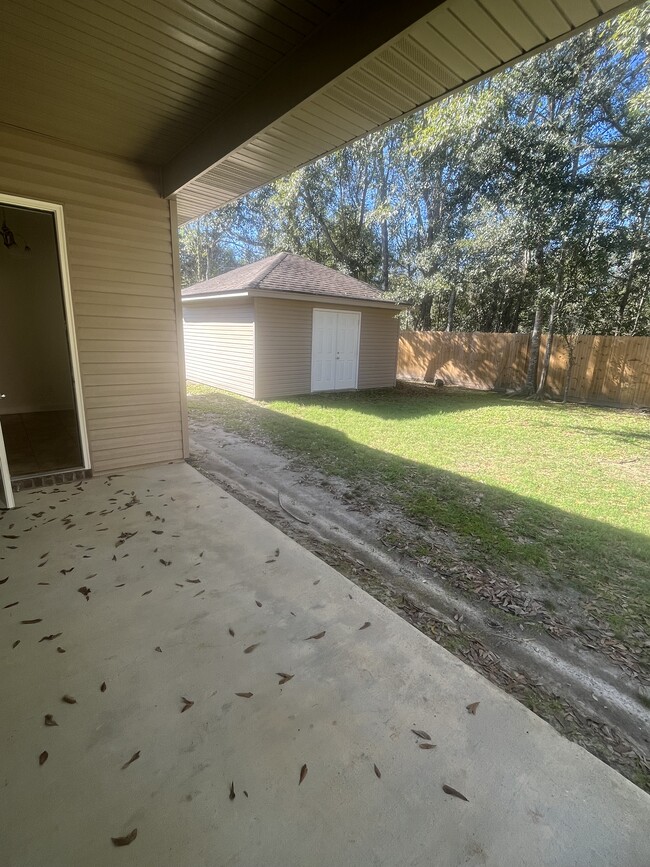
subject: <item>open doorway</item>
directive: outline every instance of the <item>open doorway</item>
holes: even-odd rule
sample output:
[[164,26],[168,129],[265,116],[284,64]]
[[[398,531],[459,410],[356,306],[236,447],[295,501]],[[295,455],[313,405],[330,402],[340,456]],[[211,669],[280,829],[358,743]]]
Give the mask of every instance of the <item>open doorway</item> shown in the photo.
[[9,474],[12,480],[90,467],[78,378],[76,352],[67,274],[61,207],[0,195],[0,423]]

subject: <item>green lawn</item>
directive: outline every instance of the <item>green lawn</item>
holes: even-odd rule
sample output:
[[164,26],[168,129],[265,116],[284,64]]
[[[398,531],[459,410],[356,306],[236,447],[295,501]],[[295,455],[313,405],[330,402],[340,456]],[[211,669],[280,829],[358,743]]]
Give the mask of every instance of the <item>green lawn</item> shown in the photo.
[[191,383],[187,390],[193,414],[213,413],[221,426],[264,441],[307,462],[315,468],[367,486],[375,484],[408,515],[422,519],[451,534],[474,563],[508,569],[523,580],[558,588],[568,586],[595,601],[596,608],[623,639],[639,638],[650,624],[650,420],[646,414],[510,399],[495,394],[408,387],[385,391],[310,396],[266,403],[254,402]]

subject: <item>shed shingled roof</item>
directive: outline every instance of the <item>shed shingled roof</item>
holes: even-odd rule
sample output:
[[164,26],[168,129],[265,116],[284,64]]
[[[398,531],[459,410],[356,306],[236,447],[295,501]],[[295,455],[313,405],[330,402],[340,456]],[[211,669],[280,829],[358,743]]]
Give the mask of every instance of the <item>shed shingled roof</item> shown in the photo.
[[395,303],[382,292],[368,284],[328,267],[296,254],[282,252],[253,263],[242,266],[182,290],[182,297],[209,296],[254,290],[308,294],[383,302],[387,304]]

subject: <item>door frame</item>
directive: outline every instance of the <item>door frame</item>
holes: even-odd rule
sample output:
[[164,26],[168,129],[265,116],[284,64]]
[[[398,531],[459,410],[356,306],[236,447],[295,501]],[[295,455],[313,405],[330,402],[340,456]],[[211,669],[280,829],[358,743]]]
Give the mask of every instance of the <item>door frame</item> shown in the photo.
[[83,463],[81,467],[61,468],[61,471],[91,468],[89,446],[81,381],[79,358],[77,344],[67,250],[63,205],[4,193],[0,191],[0,206],[4,204],[52,213],[54,218],[58,257],[66,325],[66,334],[69,352],[75,399],[75,406]]
[[0,493],[4,498],[4,502],[0,502],[0,510],[11,509],[15,508],[15,500],[13,494],[12,484],[2,432],[2,427],[0,422]]
[[348,310],[339,308],[325,307],[312,307],[312,347],[310,361],[311,366],[310,371],[310,375],[311,385],[310,389],[311,393],[316,393],[313,387],[313,368],[314,334],[315,312],[322,312],[353,315],[357,316],[357,346],[354,385],[341,389],[333,388],[335,389],[319,390],[320,391],[341,391],[358,390],[360,355],[361,312],[362,311]]

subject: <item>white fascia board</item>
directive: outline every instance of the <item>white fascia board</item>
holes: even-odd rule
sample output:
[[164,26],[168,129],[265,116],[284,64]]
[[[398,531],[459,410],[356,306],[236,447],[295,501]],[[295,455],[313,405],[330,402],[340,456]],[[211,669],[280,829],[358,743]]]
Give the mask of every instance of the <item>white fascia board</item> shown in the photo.
[[210,294],[200,294],[182,297],[182,303],[221,300],[236,298],[247,297],[252,293],[246,292],[228,293],[221,293],[209,295]]

